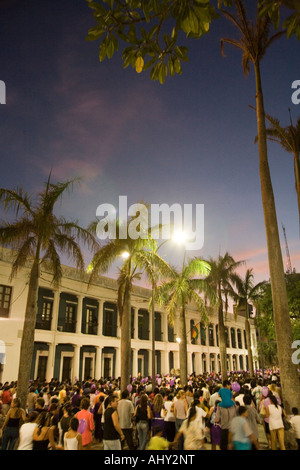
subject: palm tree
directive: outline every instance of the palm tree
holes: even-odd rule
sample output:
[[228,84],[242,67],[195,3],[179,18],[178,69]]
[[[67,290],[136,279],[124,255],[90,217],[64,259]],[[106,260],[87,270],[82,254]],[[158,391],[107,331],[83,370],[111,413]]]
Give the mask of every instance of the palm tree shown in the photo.
[[256,25],[248,20],[243,2],[239,0],[234,0],[236,12],[235,16],[223,10],[223,14],[238,30],[241,35],[240,40],[225,38],[221,39],[221,48],[223,52],[224,42],[242,50],[242,63],[245,76],[249,73],[251,62],[254,68],[256,87],[256,107],[259,165],[262,201],[268,252],[268,257],[274,309],[274,319],[278,349],[278,356],[285,406],[288,411],[294,406],[300,406],[300,395],[298,374],[296,365],[291,362],[291,347],[293,340],[288,305],[283,262],[280,241],[274,196],[268,160],[267,143],[264,103],[260,69],[260,63],[270,45],[285,32],[281,31],[270,35],[271,21],[268,16],[257,16]]
[[211,271],[207,279],[207,281],[212,289],[215,291],[218,302],[218,323],[219,343],[222,379],[227,379],[227,365],[226,342],[226,333],[225,328],[223,308],[225,308],[226,314],[228,310],[228,302],[229,296],[233,296],[233,291],[232,284],[236,270],[244,261],[235,261],[227,251],[224,256],[219,255],[217,259],[209,258],[208,261],[211,267]]
[[282,127],[279,120],[269,115],[265,115],[267,119],[271,124],[270,128],[266,129],[267,139],[271,141],[277,142],[283,149],[292,154],[294,163],[294,171],[295,187],[297,195],[298,206],[299,228],[299,234],[300,232],[300,118],[299,116],[296,123],[294,126],[290,116],[290,125],[286,127]]
[[165,242],[162,242],[161,245],[151,250],[143,250],[136,255],[136,262],[139,267],[146,275],[148,279],[151,283],[152,291],[150,303],[152,326],[152,391],[155,387],[156,370],[155,369],[155,303],[157,288],[158,280],[168,278],[171,272],[171,269],[168,263],[161,257],[157,253],[159,249]]
[[[129,219],[127,227],[122,226],[117,222],[116,237],[111,239],[102,247],[96,252],[90,264],[91,276],[90,283],[97,273],[105,273],[117,261],[123,258],[123,263],[119,271],[118,282],[118,308],[121,331],[121,389],[125,390],[130,381],[131,355],[131,294],[133,287],[134,280],[141,278],[141,272],[137,271],[141,263],[141,258],[144,250],[154,251],[156,247],[156,241],[148,235],[144,238],[140,237],[136,239],[130,237],[128,233],[128,228],[133,219]],[[122,233],[127,230],[127,237],[122,239],[119,235],[122,227]],[[90,229],[95,231],[95,224],[92,223]]]
[[187,343],[186,320],[186,310],[188,302],[193,302],[197,307],[200,313],[203,322],[207,322],[208,318],[205,303],[200,294],[203,293],[214,302],[214,294],[207,283],[205,278],[210,274],[210,267],[209,263],[198,258],[193,259],[183,262],[182,270],[180,271],[172,267],[170,271],[169,280],[163,281],[159,287],[157,292],[159,302],[166,307],[170,324],[174,326],[175,315],[179,312],[179,331],[180,339],[179,348],[180,370],[180,376],[181,384],[184,385],[187,383]]
[[27,300],[21,345],[18,378],[17,395],[25,409],[34,344],[34,339],[39,281],[41,267],[46,261],[52,270],[54,284],[58,285],[62,276],[62,269],[60,259],[60,252],[68,255],[80,270],[84,270],[84,260],[78,242],[87,243],[90,248],[94,247],[96,242],[90,233],[79,226],[77,222],[68,221],[61,217],[57,217],[54,213],[54,207],[65,191],[71,188],[78,179],[56,184],[51,184],[50,176],[44,188],[37,196],[36,201],[20,187],[15,190],[0,188],[0,200],[7,211],[12,209],[17,219],[12,222],[0,222],[0,243],[11,248],[14,254],[14,259],[12,267],[11,278],[30,260],[31,265]]
[[252,356],[251,342],[250,327],[249,312],[248,308],[249,302],[256,304],[261,296],[261,289],[265,284],[265,282],[260,282],[254,285],[254,277],[252,269],[247,269],[244,279],[236,274],[232,277],[235,284],[236,290],[234,297],[236,304],[236,314],[242,307],[243,311],[245,308],[245,328],[247,345],[248,349],[248,353],[249,373],[251,377],[254,377],[253,355]]

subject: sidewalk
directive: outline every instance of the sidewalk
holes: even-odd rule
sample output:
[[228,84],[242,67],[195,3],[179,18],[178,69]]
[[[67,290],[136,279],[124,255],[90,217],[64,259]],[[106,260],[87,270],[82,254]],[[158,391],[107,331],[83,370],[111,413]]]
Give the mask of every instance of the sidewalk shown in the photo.
[[[268,445],[265,434],[264,429],[262,425],[258,425],[259,435],[259,442],[261,450],[268,450]],[[92,450],[103,450],[103,443],[93,443],[92,448]],[[211,450],[211,445],[208,441],[205,445],[206,449],[207,450]],[[128,448],[125,444],[124,451],[128,450]],[[135,444],[137,444],[137,443],[134,438]],[[173,452],[176,452],[176,450],[173,450]]]

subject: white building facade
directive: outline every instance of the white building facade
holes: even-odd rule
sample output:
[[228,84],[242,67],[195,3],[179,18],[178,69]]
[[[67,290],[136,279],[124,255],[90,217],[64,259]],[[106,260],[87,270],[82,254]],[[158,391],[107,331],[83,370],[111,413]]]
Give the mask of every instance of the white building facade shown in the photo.
[[[89,275],[81,274],[74,268],[64,267],[62,280],[58,288],[53,287],[51,273],[43,269],[41,273],[36,323],[34,349],[31,367],[31,379],[51,380],[55,378],[61,381],[68,380],[84,380],[90,377],[94,379],[120,377],[120,329],[117,308],[117,283],[115,279],[101,277],[89,286]],[[17,380],[20,349],[28,289],[29,267],[20,271],[15,278],[11,279],[11,251],[0,247],[0,382]],[[217,312],[211,312],[209,325],[201,325],[199,313],[195,308],[189,307],[186,314],[186,326],[188,345],[188,373],[200,374],[213,371],[220,372]],[[152,324],[149,308],[150,290],[136,285],[132,294],[131,327],[131,373],[134,378],[140,373],[143,377],[151,376],[152,364]],[[157,304],[155,310],[155,340],[156,374],[179,373],[179,345],[176,340],[179,330],[176,318],[173,328],[168,323],[167,313]],[[245,333],[245,318],[239,315],[236,319],[232,313],[224,316],[227,335],[227,362],[229,371],[248,369],[248,352]],[[256,368],[258,368],[256,331],[251,319],[251,346]],[[197,327],[199,334],[197,338],[192,336],[193,326]]]

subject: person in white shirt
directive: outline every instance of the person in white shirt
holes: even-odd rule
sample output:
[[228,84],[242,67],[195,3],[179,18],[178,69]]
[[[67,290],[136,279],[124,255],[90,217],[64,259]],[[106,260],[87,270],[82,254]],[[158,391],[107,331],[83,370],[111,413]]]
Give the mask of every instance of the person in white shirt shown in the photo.
[[[134,413],[134,407],[132,402],[129,398],[129,392],[126,390],[121,393],[121,399],[118,403],[118,407],[117,411],[119,419],[119,424],[125,437],[128,446],[131,451],[135,449],[133,441],[133,427],[132,420]],[[122,440],[122,445],[124,442]]]
[[210,408],[215,406],[216,401],[220,401],[219,391],[220,387],[218,386],[217,386],[213,389],[213,393],[210,397],[209,402],[209,406]]
[[293,415],[290,418],[289,422],[290,422],[292,426],[292,430],[294,431],[296,440],[298,446],[298,450],[300,450],[300,416],[298,413],[298,408],[294,407],[293,406],[292,411]]
[[271,437],[271,446],[272,450],[277,450],[277,440],[279,441],[279,445],[281,450],[285,450],[284,437],[284,426],[282,417],[283,413],[286,416],[284,409],[278,404],[277,399],[273,394],[269,397],[272,403],[267,406],[266,411],[266,417],[269,418],[269,426]]
[[203,400],[207,401],[208,404],[211,396],[208,388],[208,387],[207,383],[205,387],[202,387],[203,395]]
[[[199,426],[202,430],[204,432],[205,427],[205,423],[204,419],[207,417],[208,417],[208,413],[200,406],[200,402],[199,399],[195,398],[194,403],[193,401],[192,406],[195,406],[196,410],[196,418],[194,418],[198,421],[199,425]],[[192,408],[189,408],[187,412],[187,418],[189,417],[190,409]]]
[[173,442],[176,433],[175,428],[175,424],[174,405],[174,401],[173,403],[174,398],[173,394],[169,394],[165,402],[164,403],[164,421],[165,427],[166,437],[169,442]]
[[243,406],[244,404],[244,395],[245,397],[244,393],[240,393],[238,396],[234,397],[234,401],[239,403],[240,406]]
[[33,411],[29,413],[25,423],[20,427],[19,436],[19,442],[17,450],[32,450],[33,444],[33,433],[35,429],[37,426],[37,422],[36,422],[39,415],[39,413],[35,411]]

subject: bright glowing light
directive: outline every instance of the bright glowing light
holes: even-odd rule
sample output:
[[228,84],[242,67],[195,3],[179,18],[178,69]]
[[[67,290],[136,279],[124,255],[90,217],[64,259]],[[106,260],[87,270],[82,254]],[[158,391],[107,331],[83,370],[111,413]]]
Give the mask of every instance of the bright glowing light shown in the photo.
[[128,259],[130,255],[131,254],[127,251],[124,251],[121,255],[122,258],[124,259]]
[[176,339],[177,343],[179,343],[180,345],[181,341],[181,338],[177,337]]
[[185,233],[186,232],[180,231],[176,232],[175,232],[173,236],[173,240],[177,243],[185,243],[186,239],[187,241],[187,237]]

